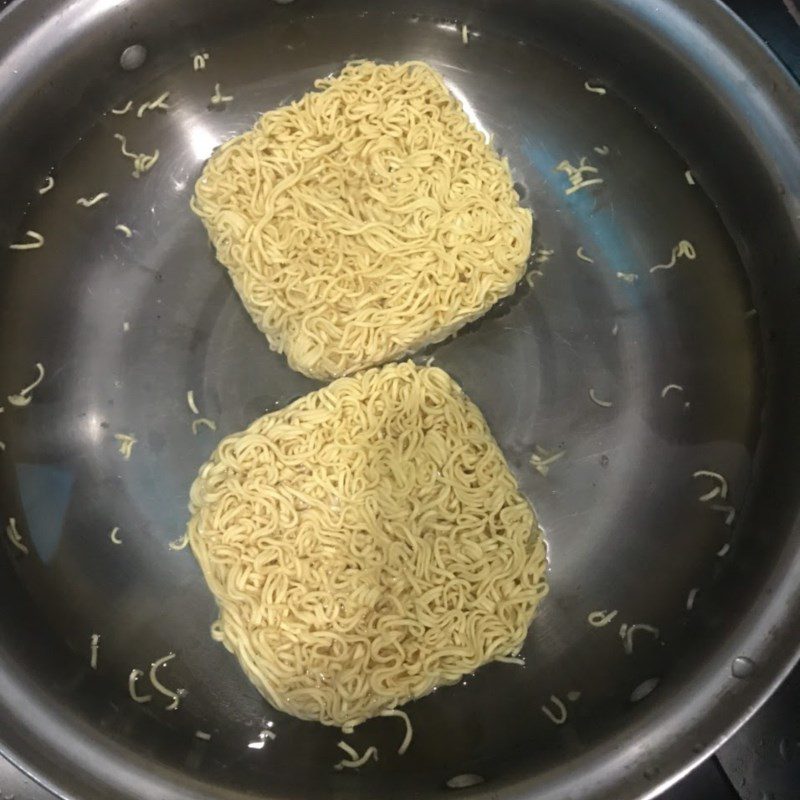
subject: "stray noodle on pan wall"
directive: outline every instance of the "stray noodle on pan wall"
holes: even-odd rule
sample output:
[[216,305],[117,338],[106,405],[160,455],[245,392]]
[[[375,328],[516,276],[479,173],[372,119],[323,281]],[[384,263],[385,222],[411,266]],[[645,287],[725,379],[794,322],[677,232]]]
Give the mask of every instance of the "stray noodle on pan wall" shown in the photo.
[[320,380],[344,375],[397,357],[444,338],[487,311],[496,301],[510,294],[523,274],[531,246],[532,212],[520,207],[506,160],[497,155],[432,68],[421,62],[386,64],[350,62],[338,76],[317,80],[314,90],[292,104],[265,113],[251,130],[225,143],[208,159],[190,204],[201,220],[243,303],[274,351],[285,353],[292,368]]
[[518,653],[539,602],[546,592],[544,545],[532,509],[521,493],[479,410],[443,370],[407,363],[371,369],[337,381],[255,421],[247,430],[224,438],[191,487],[188,539],[220,609],[211,634],[236,655],[249,678],[275,707],[301,718],[349,727],[450,682],[493,659]]

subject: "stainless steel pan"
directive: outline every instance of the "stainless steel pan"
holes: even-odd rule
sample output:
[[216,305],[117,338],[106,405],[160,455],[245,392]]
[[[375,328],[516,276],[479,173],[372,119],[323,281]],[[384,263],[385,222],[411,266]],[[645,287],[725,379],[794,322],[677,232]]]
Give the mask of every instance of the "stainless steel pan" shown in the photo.
[[[4,398],[30,381],[37,361],[47,370],[28,407],[5,406],[0,423],[3,516],[14,517],[30,552],[25,558],[6,541],[0,564],[0,730],[3,752],[58,793],[69,798],[426,798],[456,792],[471,796],[557,800],[650,797],[711,751],[766,698],[797,656],[800,601],[800,412],[800,109],[797,88],[761,45],[714,0],[543,0],[406,3],[243,0],[16,0],[0,16],[0,389]],[[526,284],[486,317],[430,351],[481,407],[548,533],[552,590],[525,644],[526,668],[497,663],[408,707],[416,732],[411,750],[400,758],[397,720],[366,723],[351,737],[356,746],[378,744],[381,761],[355,773],[334,773],[339,732],[283,716],[264,704],[228,654],[207,636],[214,606],[190,554],[167,549],[183,531],[189,482],[218,439],[316,386],[271,353],[243,310],[188,206],[193,182],[214,145],[250,126],[259,112],[295,97],[350,58],[426,59],[440,69],[479,125],[494,135],[537,219],[535,247],[554,251],[531,290]],[[129,700],[127,674],[174,650],[177,656],[161,678],[189,690],[178,712]],[[735,519],[696,498],[711,486],[691,475],[709,469],[727,476]],[[605,183],[569,194],[559,162],[587,156]],[[119,131],[137,152],[161,152],[154,169],[135,180],[113,133]],[[527,463],[535,445],[567,451],[544,478]],[[218,429],[193,435],[185,395],[189,389]],[[651,273],[683,239],[693,242],[697,258]],[[139,104],[169,90],[171,110],[134,115]],[[8,251],[30,228],[46,236],[41,250]],[[636,628],[628,654],[618,628],[637,623],[656,627],[658,635]],[[118,453],[115,432],[138,438],[129,462]],[[551,695],[565,703],[568,719],[556,726],[541,708],[555,709]],[[277,737],[261,749],[248,747],[269,720]],[[589,625],[590,611],[618,611],[606,628]],[[101,634],[98,669],[90,669],[90,636]],[[100,191],[111,196],[90,209],[75,203]],[[212,106],[215,83],[234,100]],[[193,54],[210,54],[205,70],[193,70]],[[108,112],[130,100],[135,110],[122,117]],[[37,192],[51,172],[56,186],[44,196]],[[111,528],[119,526],[122,546],[108,541]],[[589,390],[613,406],[594,405]]]

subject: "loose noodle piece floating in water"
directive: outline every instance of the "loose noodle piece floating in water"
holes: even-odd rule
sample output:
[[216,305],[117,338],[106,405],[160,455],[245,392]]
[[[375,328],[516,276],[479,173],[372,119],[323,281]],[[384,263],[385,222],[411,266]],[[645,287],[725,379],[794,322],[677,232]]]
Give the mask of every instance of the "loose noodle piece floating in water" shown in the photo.
[[578,167],[573,166],[569,161],[563,160],[556,166],[555,170],[565,172],[569,180],[570,187],[566,189],[564,193],[568,196],[583,188],[604,183],[604,179],[597,177],[587,178],[586,175],[594,175],[598,174],[599,170],[589,164],[586,157],[581,157]]
[[[192,421],[191,426],[193,435],[197,435],[200,426],[207,426],[211,431],[216,431],[216,424],[214,421],[207,418],[199,418]],[[193,389],[187,392],[187,403],[193,414],[197,415],[200,413],[195,401]]]
[[125,105],[125,106],[120,109],[111,108],[111,113],[117,115],[123,115],[127,113],[132,107],[133,103],[130,99]]
[[102,192],[89,199],[82,197],[77,200],[75,204],[85,207],[91,207],[95,205],[110,196],[107,192]]
[[469,30],[467,25],[463,24],[461,28],[461,32],[462,42],[464,45],[468,45],[469,41]]
[[676,384],[667,384],[661,391],[661,397],[665,398],[670,391],[684,392],[684,387],[680,385]]
[[138,703],[146,703],[152,701],[152,695],[139,695],[136,690],[136,683],[139,677],[143,676],[144,674],[140,669],[132,669],[128,679],[128,689],[131,699]]
[[114,136],[121,144],[121,151],[123,155],[133,161],[134,169],[132,173],[134,178],[138,178],[153,167],[159,158],[159,151],[157,148],[153,154],[131,152],[127,148],[127,141],[126,137],[116,132]]
[[403,740],[397,752],[402,756],[407,750],[411,743],[413,735],[413,728],[409,717],[407,713],[398,709],[388,709],[381,712],[381,716],[393,716],[401,718],[405,724],[406,732]]
[[191,425],[193,434],[197,435],[200,425],[205,426],[214,431],[216,430],[216,424],[214,421],[207,418],[199,418],[192,421]]
[[[237,656],[248,677],[275,707],[295,716],[347,728],[445,684],[452,684],[484,663],[519,651],[538,604],[546,592],[544,547],[535,518],[479,411],[444,371],[407,363],[369,370],[337,381],[255,421],[247,430],[224,438],[191,487],[189,541],[219,606],[220,618],[211,633]],[[377,645],[390,639],[392,655]]]
[[127,238],[131,238],[133,234],[132,230],[126,225],[122,224],[118,224],[117,224],[114,229],[122,233]]
[[724,524],[727,526],[731,526],[735,520],[736,511],[734,507],[730,505],[714,504],[711,509],[725,514]]
[[594,93],[601,95],[606,95],[607,91],[604,87],[597,85],[592,85],[587,80],[584,84],[584,88],[589,92]]
[[45,184],[38,190],[39,195],[43,195],[50,191],[54,187],[55,183],[54,179],[51,175],[46,178]]
[[119,527],[114,527],[110,532],[109,537],[111,542],[116,545],[121,545],[122,541],[119,537]]
[[133,435],[118,433],[113,436],[119,443],[119,452],[125,460],[129,460],[131,456],[133,447],[137,442],[137,440]]
[[710,478],[716,481],[719,485],[697,498],[700,502],[706,502],[718,496],[722,499],[727,499],[728,491],[728,485],[726,480],[720,473],[708,470],[697,470],[692,475],[693,478]]
[[220,261],[227,267],[243,303],[273,349],[286,354],[291,367],[313,378],[328,379],[384,362],[442,340],[485,313],[498,300],[511,294],[524,273],[531,246],[532,212],[520,207],[507,162],[496,154],[433,69],[421,62],[386,64],[349,63],[338,76],[317,80],[316,89],[291,105],[265,113],[253,129],[221,146],[206,164],[190,205],[204,223]]
[[616,277],[630,284],[634,283],[638,280],[639,276],[634,273],[628,273],[616,271]]
[[205,52],[201,54],[197,54],[193,56],[193,67],[194,71],[204,70],[207,62],[210,57],[208,53]]
[[44,245],[45,239],[40,233],[29,229],[25,234],[32,242],[14,243],[8,246],[10,250],[28,250],[39,249]]
[[229,102],[235,98],[232,96],[226,96],[221,94],[220,84],[216,82],[215,87],[215,92],[210,101],[213,105],[217,105]]
[[155,100],[143,103],[139,107],[136,116],[141,119],[143,115],[146,111],[161,110],[169,110],[170,106],[165,103],[171,93],[165,92]]
[[548,474],[551,465],[564,456],[565,450],[548,451],[536,445],[534,454],[530,458],[529,462],[534,468],[538,472],[545,478]]
[[364,765],[371,757],[374,761],[378,761],[378,752],[376,747],[372,746],[368,747],[364,754],[360,756],[353,748],[344,741],[340,741],[336,745],[349,755],[349,759],[343,759],[333,767],[337,770],[341,770],[344,768],[357,768]]
[[686,170],[684,174],[686,180],[689,185],[695,185],[695,181],[692,173],[691,170]]
[[525,276],[525,280],[527,284],[530,288],[534,288],[535,278],[542,277],[545,275],[541,270],[535,269],[529,269]]
[[596,146],[593,148],[594,152],[601,156],[605,156],[609,155],[610,151],[609,147],[605,145],[601,146]]
[[617,615],[619,611],[615,610],[607,613],[605,610],[593,611],[588,615],[587,620],[592,627],[603,627],[611,622]]
[[23,543],[22,538],[16,526],[16,520],[14,517],[10,517],[6,527],[6,535],[12,545],[24,555],[28,555],[29,551],[26,545]]
[[526,664],[524,658],[513,656],[501,656],[494,659],[499,662],[502,663],[510,664],[518,666],[525,666]]
[[588,256],[585,252],[582,246],[577,249],[576,254],[578,258],[588,263],[594,263],[594,259]]
[[672,248],[672,254],[671,259],[668,263],[656,265],[650,268],[651,273],[661,270],[665,270],[672,269],[676,263],[678,258],[683,257],[693,261],[696,257],[696,252],[692,243],[687,240],[681,240],[676,246]]
[[594,388],[590,388],[588,392],[590,399],[597,405],[604,408],[609,408],[613,406],[613,402],[605,400],[599,398],[596,393]]
[[358,754],[356,750],[346,742],[340,740],[336,745],[341,749],[352,759],[358,759]]
[[653,626],[646,624],[633,624],[628,626],[626,632],[624,640],[624,647],[625,653],[629,655],[633,654],[634,647],[633,642],[633,635],[639,630],[650,633],[657,640],[659,636],[659,630]]
[[172,541],[168,543],[168,549],[175,551],[179,551],[185,549],[189,543],[189,539],[187,534],[185,534],[177,540]]
[[19,393],[7,396],[8,401],[12,406],[23,407],[29,405],[32,399],[31,392],[43,381],[45,374],[45,370],[42,364],[37,362],[35,365],[38,374],[35,380],[30,384],[21,390]]
[[559,725],[564,724],[566,721],[568,716],[566,707],[562,701],[555,695],[550,695],[550,703],[552,703],[555,708],[555,713],[546,705],[541,705],[541,710],[554,724]]
[[169,689],[158,680],[157,673],[158,668],[175,658],[175,654],[171,653],[155,661],[151,665],[149,675],[151,683],[156,690],[167,697],[171,698],[172,702],[165,707],[166,711],[177,710],[179,706],[181,696],[179,692],[175,692]]
[[686,608],[689,612],[693,609],[696,597],[699,592],[699,588],[696,587],[691,589],[687,597]]

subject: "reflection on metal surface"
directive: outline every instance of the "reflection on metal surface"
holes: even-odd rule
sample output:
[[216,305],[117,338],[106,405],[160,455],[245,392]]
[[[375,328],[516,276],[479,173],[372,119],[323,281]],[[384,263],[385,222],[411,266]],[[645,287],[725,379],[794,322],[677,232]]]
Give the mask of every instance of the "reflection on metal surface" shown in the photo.
[[[461,104],[466,114],[470,121],[483,135],[487,141],[491,139],[491,132],[484,124],[467,96],[454,80],[446,80],[445,82],[448,88]],[[497,147],[498,143],[494,141],[494,146]]]
[[259,750],[263,749],[268,740],[274,740],[277,738],[275,733],[269,729],[265,729],[260,732],[257,740],[248,743],[248,748],[251,749]]
[[[129,35],[113,5],[74,0],[62,12],[75,22],[31,19],[31,33],[0,56],[28,74],[24,86],[3,83],[0,112],[38,114],[39,146],[22,146],[9,125],[0,126],[4,152],[14,152],[0,178],[4,242],[21,241],[26,229],[41,231],[48,244],[39,250],[6,253],[0,307],[1,377],[9,387],[38,358],[53,368],[37,402],[1,422],[6,444],[3,510],[25,520],[34,546],[21,567],[1,561],[0,597],[16,611],[0,620],[0,648],[14,648],[21,667],[4,676],[3,708],[23,708],[18,724],[47,720],[35,736],[26,728],[13,744],[47,753],[68,796],[82,796],[83,780],[100,780],[105,794],[180,795],[186,746],[200,725],[214,730],[214,760],[191,762],[199,797],[235,794],[319,797],[330,787],[330,731],[287,718],[287,734],[254,758],[242,759],[244,723],[264,714],[264,703],[224,650],[205,633],[215,611],[191,557],[167,550],[185,527],[188,486],[217,439],[316,387],[266,348],[186,206],[201,163],[218,143],[249,127],[260,112],[303,92],[354,53],[390,59],[427,58],[437,65],[482,130],[502,149],[537,218],[537,241],[551,249],[545,279],[511,297],[474,325],[430,352],[479,405],[548,533],[552,591],[524,647],[526,670],[493,665],[414,704],[416,769],[376,771],[374,797],[424,797],[442,790],[442,763],[499,786],[560,771],[574,796],[589,796],[603,780],[613,800],[655,789],[721,736],[754,702],[787,655],[770,636],[744,642],[753,617],[736,606],[787,609],[792,598],[773,582],[774,602],[759,593],[774,572],[773,546],[789,557],[796,547],[785,521],[767,519],[779,507],[758,502],[764,479],[752,472],[752,453],[762,433],[760,330],[775,327],[777,348],[797,333],[781,314],[793,295],[780,265],[795,263],[781,208],[765,189],[783,140],[771,130],[774,90],[761,94],[764,76],[732,89],[730,75],[750,77],[733,49],[712,49],[708,35],[734,25],[711,4],[697,4],[698,24],[667,0],[655,17],[644,3],[491,3],[474,10],[480,39],[464,47],[456,31],[436,27],[450,10],[412,20],[376,5],[310,1],[287,8],[248,0],[235,4],[141,0],[121,5],[152,52],[137,72],[97,71],[98,54],[114,64]],[[191,666],[192,694],[168,722],[87,677],[86,632],[103,633],[102,668],[127,677],[131,668],[175,647]],[[728,475],[734,497],[750,496],[763,526],[743,514],[736,548],[723,563],[714,558],[723,516],[699,508],[686,478],[701,463]],[[657,624],[666,644],[626,657],[613,625],[603,633],[586,624],[587,612],[600,607]],[[679,68],[696,112],[656,131],[645,116],[654,106],[680,116],[685,105],[669,103],[667,78]],[[605,184],[566,196],[570,179],[553,168],[587,153],[601,166]],[[144,151],[160,151],[158,167],[136,182],[110,136],[117,127]],[[213,413],[218,429],[193,438],[184,402],[187,386],[203,387],[202,412]],[[647,274],[684,235],[698,246],[692,268]],[[106,117],[104,110],[147,101],[166,89],[173,93],[170,114]],[[569,450],[545,483],[528,463],[537,441]],[[583,692],[562,728],[538,711],[549,691],[561,699]],[[760,316],[744,320],[762,261],[782,301],[771,307],[768,292],[754,294]],[[631,689],[652,674],[663,676],[664,690],[631,708]],[[745,652],[760,665],[750,680],[731,681],[731,657]],[[139,443],[129,464],[119,459],[111,435],[134,430]],[[115,199],[88,214],[73,202],[101,187]],[[237,100],[217,112],[206,109],[216,80]],[[685,387],[692,409],[659,398],[670,380]],[[658,753],[659,774],[643,787],[644,745]],[[643,67],[605,79],[622,49]],[[74,773],[72,753],[92,750],[105,762]],[[769,219],[768,232],[726,223],[755,220],[750,201]],[[614,399],[613,413],[591,406],[589,386]],[[591,75],[601,75],[608,94],[600,99],[582,86]],[[37,194],[54,161],[57,183],[44,199]],[[396,731],[375,733],[386,753],[396,746]],[[130,766],[146,759],[163,766],[144,776]],[[205,71],[193,71],[193,54],[211,52]],[[113,525],[124,531],[124,547],[108,546]],[[556,55],[589,36],[571,62]],[[702,601],[685,613],[691,587],[702,589]],[[695,138],[692,160],[680,154],[688,132]],[[714,658],[718,680],[697,681]],[[703,719],[687,718],[688,690]],[[617,270],[641,275],[634,285],[616,279]],[[591,267],[574,256],[581,245],[596,263]],[[759,122],[742,136],[732,120]],[[778,653],[775,662],[761,661],[758,648]],[[686,184],[687,162],[703,181]],[[785,483],[769,479],[769,493],[781,494]],[[598,27],[565,22],[577,13]],[[782,381],[794,367],[789,360],[773,379]],[[625,736],[634,717],[642,737]],[[566,797],[563,784],[542,797]],[[669,681],[679,663],[686,681]],[[749,258],[745,274],[735,242]],[[63,703],[70,714],[49,714]]]
[[799,26],[800,24],[800,10],[797,6],[794,0],[783,0],[784,5],[792,18]]
[[[219,143],[216,137],[211,130],[204,126],[203,123],[193,119],[189,121],[185,130],[185,134],[194,156],[198,161],[203,162],[208,158]],[[185,187],[184,183],[181,188]]]

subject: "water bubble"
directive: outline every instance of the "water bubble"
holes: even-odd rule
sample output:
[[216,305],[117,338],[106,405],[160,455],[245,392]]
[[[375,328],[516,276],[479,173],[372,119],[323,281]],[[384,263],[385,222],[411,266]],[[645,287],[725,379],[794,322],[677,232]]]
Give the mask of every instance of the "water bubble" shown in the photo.
[[119,63],[123,70],[130,71],[135,70],[142,66],[146,59],[147,55],[147,50],[142,44],[134,44],[124,49],[120,56]]
[[743,656],[739,656],[734,658],[731,665],[731,673],[734,678],[741,679],[746,679],[752,676],[756,668],[756,664],[749,658]]
[[461,774],[448,779],[446,782],[447,787],[453,789],[458,789],[467,788],[478,785],[484,782],[485,780],[482,776],[475,774]]
[[656,688],[659,683],[659,678],[650,678],[639,684],[633,691],[630,696],[630,702],[638,702],[648,696]]

